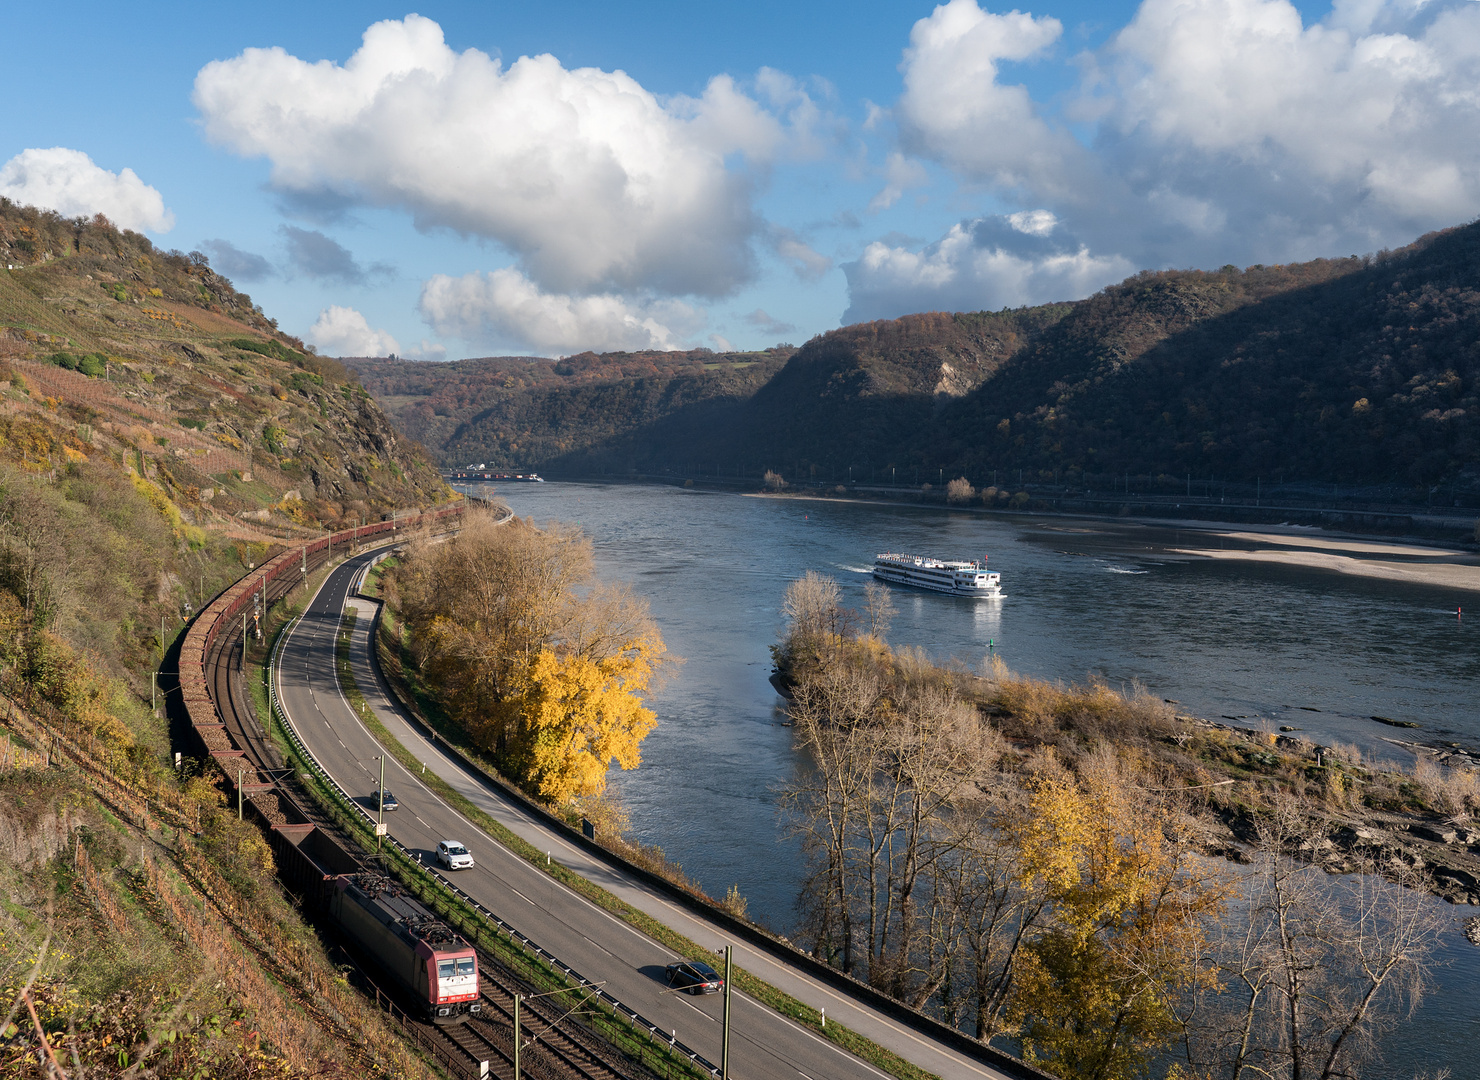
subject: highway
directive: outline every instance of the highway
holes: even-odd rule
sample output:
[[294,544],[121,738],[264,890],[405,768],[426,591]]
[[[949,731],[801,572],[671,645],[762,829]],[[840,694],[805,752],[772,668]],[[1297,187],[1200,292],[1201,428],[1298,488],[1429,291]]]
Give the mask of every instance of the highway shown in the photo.
[[[374,555],[354,557],[332,572],[284,643],[274,674],[282,709],[302,741],[338,783],[372,810],[382,747],[354,714],[340,690],[334,668],[334,638],[346,603],[362,608],[351,642],[352,669],[361,692],[386,728],[423,763],[482,810],[566,866],[709,949],[734,945],[736,964],[945,1080],[1006,1080],[1008,1075],[952,1050],[733,937],[647,886],[629,879],[574,844],[483,778],[472,774],[438,745],[423,738],[379,681],[370,660],[369,632],[375,604],[348,595],[355,580]],[[386,754],[385,781],[401,805],[385,816],[391,835],[431,866],[435,845],[444,838],[464,841],[477,859],[475,868],[446,875],[483,905],[618,998],[717,1064],[721,1055],[721,995],[699,997],[668,991],[663,982],[665,965],[680,957],[503,847],[431,792],[417,774]],[[731,1075],[741,1080],[880,1078],[886,1075],[818,1035],[737,992],[732,999]]]

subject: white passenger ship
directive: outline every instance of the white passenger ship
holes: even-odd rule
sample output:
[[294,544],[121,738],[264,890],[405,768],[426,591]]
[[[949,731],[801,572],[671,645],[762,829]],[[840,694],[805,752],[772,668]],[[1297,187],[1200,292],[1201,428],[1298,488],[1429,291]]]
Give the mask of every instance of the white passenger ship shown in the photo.
[[950,561],[909,554],[881,553],[876,556],[873,571],[875,577],[894,584],[907,585],[955,595],[983,597],[997,597],[1002,595],[999,573],[986,571],[986,557],[979,561]]

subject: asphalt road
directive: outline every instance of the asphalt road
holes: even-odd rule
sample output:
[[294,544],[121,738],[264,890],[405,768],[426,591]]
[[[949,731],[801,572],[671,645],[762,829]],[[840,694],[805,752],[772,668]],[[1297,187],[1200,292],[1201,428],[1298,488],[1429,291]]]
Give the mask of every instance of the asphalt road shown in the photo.
[[[368,656],[372,602],[349,598],[350,588],[373,555],[348,560],[330,575],[284,644],[275,674],[281,706],[298,734],[325,769],[368,810],[373,810],[381,747],[354,714],[340,690],[334,669],[334,636],[346,603],[363,607],[350,646],[357,685],[385,727],[433,771],[487,813],[562,863],[707,948],[735,945],[735,963],[945,1080],[1004,1080],[1006,1075],[947,1048],[735,938],[646,886],[630,880],[576,846],[419,734],[376,678]],[[448,874],[466,892],[545,949],[714,1062],[720,1062],[721,995],[696,996],[668,991],[663,982],[665,965],[680,957],[504,848],[430,791],[417,774],[386,754],[385,780],[401,807],[385,815],[390,834],[433,866],[435,844],[446,838],[464,842],[476,858],[475,868]],[[732,998],[731,1075],[741,1080],[880,1078],[886,1075],[814,1033],[738,992]]]

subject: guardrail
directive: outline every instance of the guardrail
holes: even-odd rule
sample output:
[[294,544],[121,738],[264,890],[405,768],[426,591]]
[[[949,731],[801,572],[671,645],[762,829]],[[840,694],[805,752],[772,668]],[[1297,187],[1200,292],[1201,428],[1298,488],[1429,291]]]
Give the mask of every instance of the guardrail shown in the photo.
[[[511,943],[518,942],[520,947],[598,998],[638,1028],[645,1029],[651,1039],[660,1039],[672,1049],[714,1076],[720,1075],[720,1068],[671,1034],[663,1032],[657,1025],[545,949],[494,913],[460,887],[421,863],[419,856],[388,834],[384,840],[402,855],[405,869],[417,868],[429,884],[452,893],[492,927],[496,936],[501,930]],[[276,678],[281,653],[300,615],[282,629],[267,671],[269,709],[301,760],[311,768],[315,776],[332,794],[341,811],[362,819],[366,825],[373,826],[376,820],[333,778],[301,739],[277,695]]]
[[217,760],[240,757],[244,748],[236,746],[220,726],[218,712],[210,693],[205,663],[219,634],[234,628],[234,617],[252,605],[253,597],[279,578],[305,571],[309,556],[343,547],[357,546],[367,540],[399,537],[423,526],[435,525],[463,512],[462,504],[355,527],[289,547],[224,590],[203,609],[189,627],[179,649],[178,680],[183,705],[191,725],[210,758]]

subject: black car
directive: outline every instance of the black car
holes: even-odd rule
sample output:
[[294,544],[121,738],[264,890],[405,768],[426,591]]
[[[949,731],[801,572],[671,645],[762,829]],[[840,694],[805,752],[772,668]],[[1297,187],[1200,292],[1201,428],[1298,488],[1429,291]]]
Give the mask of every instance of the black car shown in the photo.
[[683,961],[667,965],[667,985],[672,988],[695,994],[719,993],[724,988],[724,979],[711,967],[702,961]]
[[371,796],[379,808],[385,811],[394,811],[398,809],[399,803],[389,789]]

